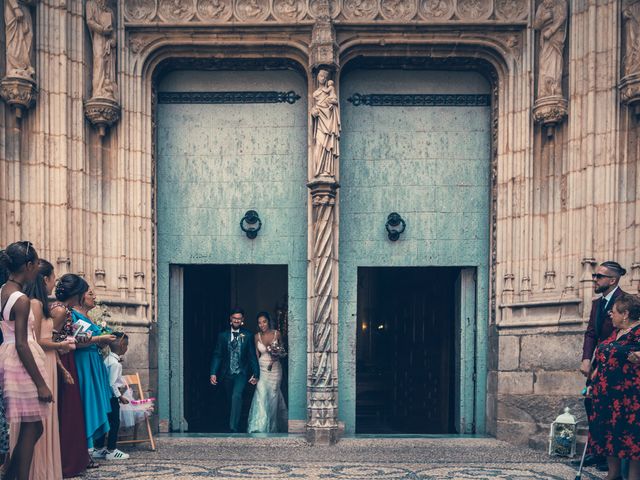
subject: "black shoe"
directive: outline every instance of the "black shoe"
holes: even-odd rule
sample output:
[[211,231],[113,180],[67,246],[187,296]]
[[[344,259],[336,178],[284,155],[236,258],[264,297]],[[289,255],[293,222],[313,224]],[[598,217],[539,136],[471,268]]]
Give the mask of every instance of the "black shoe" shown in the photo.
[[604,472],[608,472],[609,468],[607,463],[599,463],[596,465],[596,469],[599,471]]
[[[593,455],[586,455],[584,461],[583,466],[585,467],[593,465],[602,464],[604,460],[605,464],[606,464],[606,459]],[[579,466],[581,461],[580,459],[570,461],[572,465]]]

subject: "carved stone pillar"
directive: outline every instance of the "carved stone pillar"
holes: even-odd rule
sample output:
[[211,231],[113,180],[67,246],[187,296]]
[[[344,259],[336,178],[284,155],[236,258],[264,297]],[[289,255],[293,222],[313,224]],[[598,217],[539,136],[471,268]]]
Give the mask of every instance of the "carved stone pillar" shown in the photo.
[[35,0],[5,0],[4,5],[5,30],[6,34],[6,75],[0,82],[0,95],[8,105],[12,107],[17,118],[21,118],[24,112],[34,105],[36,96],[35,70],[31,61],[33,47],[34,27],[30,7],[36,4]]
[[116,78],[116,15],[105,0],[88,0],[86,4],[86,22],[91,35],[93,57],[92,82],[92,97],[85,102],[85,114],[90,122],[97,128],[101,137],[105,136],[107,130],[119,120],[121,108],[118,102],[118,88]]
[[337,285],[338,263],[337,238],[337,199],[340,122],[338,97],[335,86],[330,77],[337,67],[335,59],[335,33],[331,23],[329,5],[326,0],[320,0],[316,6],[322,14],[313,30],[312,40],[311,67],[316,74],[316,86],[310,104],[311,137],[310,142],[310,180],[307,185],[310,190],[312,225],[309,233],[311,237],[309,298],[308,345],[307,415],[306,436],[308,441],[315,444],[334,444],[338,438],[337,405],[337,333],[338,327],[337,310]]
[[623,76],[620,82],[619,86],[622,102],[633,108],[636,116],[640,116],[640,1],[636,0],[626,0],[623,4],[622,14],[624,27],[623,33],[624,37]]
[[562,79],[564,59],[563,53],[566,39],[568,8],[567,0],[542,0],[537,8],[533,26],[539,33],[539,50],[537,80],[537,99],[533,108],[533,114],[535,122],[547,127],[547,136],[553,136],[555,126],[563,121],[567,114],[568,105],[562,91]]

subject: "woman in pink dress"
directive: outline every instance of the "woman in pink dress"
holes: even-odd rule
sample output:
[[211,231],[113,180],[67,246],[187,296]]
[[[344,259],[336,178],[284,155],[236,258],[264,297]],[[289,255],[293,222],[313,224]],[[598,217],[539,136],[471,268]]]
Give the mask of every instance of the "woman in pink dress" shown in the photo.
[[7,418],[10,423],[20,423],[19,431],[4,480],[28,479],[35,445],[43,431],[42,420],[49,415],[49,404],[53,399],[51,391],[46,383],[45,354],[36,339],[34,331],[34,317],[29,299],[21,290],[26,282],[33,281],[38,273],[38,256],[31,243],[26,241],[10,244],[5,251],[0,252],[0,264],[10,272],[9,278],[0,291],[0,309],[1,325],[4,341],[0,348],[0,383],[3,389]]
[[[75,349],[75,339],[71,338],[60,341],[53,341],[53,321],[51,317],[48,298],[52,293],[56,279],[53,264],[41,258],[38,263],[39,271],[37,278],[25,286],[25,292],[31,299],[31,304],[35,319],[34,330],[39,343],[45,353],[46,381],[52,391],[53,396],[57,399],[58,389],[58,353],[63,354]],[[60,438],[57,406],[52,402],[49,406],[49,418],[43,420],[43,426],[44,432],[36,444],[29,479],[34,480],[62,480]]]

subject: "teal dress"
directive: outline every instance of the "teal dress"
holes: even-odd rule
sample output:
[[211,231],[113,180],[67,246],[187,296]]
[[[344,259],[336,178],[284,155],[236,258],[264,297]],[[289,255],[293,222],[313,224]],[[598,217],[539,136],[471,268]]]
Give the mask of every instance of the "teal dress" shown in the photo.
[[[98,349],[97,345],[93,344],[87,347],[75,349],[75,358],[78,375],[81,398],[84,409],[86,433],[88,448],[93,448],[93,440],[104,436],[109,430],[108,415],[111,411],[110,401],[112,394],[108,377],[108,373]],[[89,329],[93,335],[99,335],[103,332],[87,317],[72,309],[72,315],[74,323],[80,319],[92,325]]]

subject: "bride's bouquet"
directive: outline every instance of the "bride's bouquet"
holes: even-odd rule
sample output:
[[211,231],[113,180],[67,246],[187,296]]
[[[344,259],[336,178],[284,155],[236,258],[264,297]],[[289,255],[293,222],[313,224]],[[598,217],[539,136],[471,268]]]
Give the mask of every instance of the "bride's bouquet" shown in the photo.
[[287,353],[283,345],[275,338],[272,343],[267,347],[267,351],[271,357],[271,361],[266,370],[271,371],[274,363],[280,359],[286,357]]

